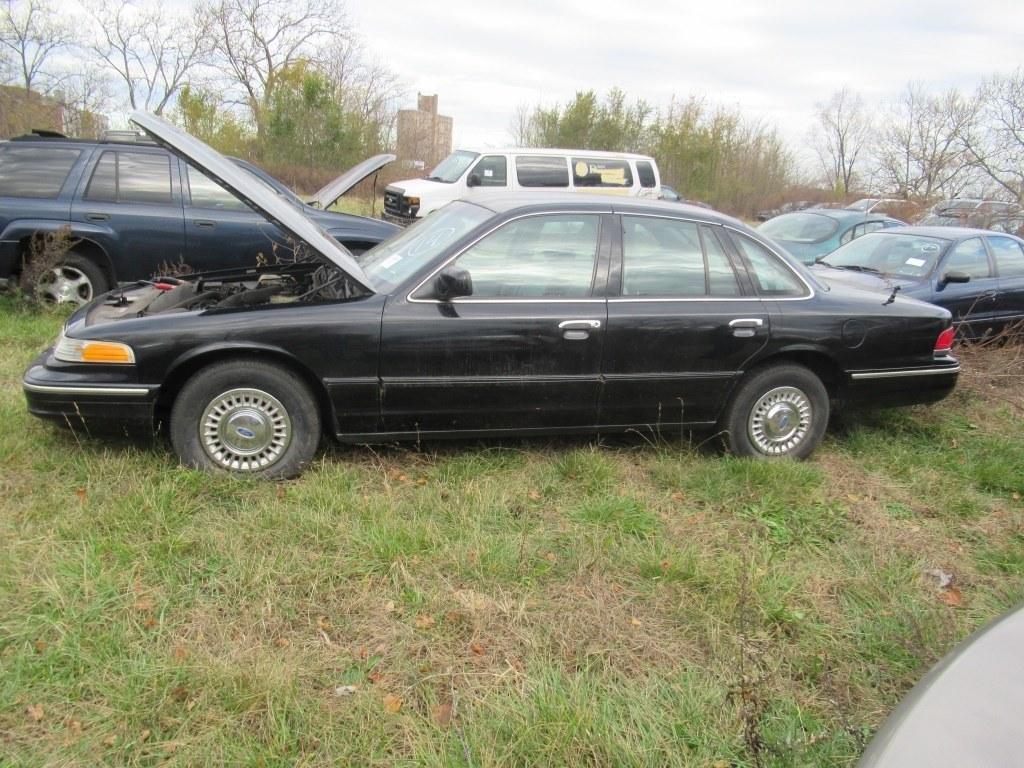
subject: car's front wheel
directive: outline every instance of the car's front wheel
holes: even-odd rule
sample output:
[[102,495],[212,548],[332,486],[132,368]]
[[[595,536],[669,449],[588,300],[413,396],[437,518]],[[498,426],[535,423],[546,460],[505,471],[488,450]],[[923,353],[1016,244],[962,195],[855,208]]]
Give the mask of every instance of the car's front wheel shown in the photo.
[[170,416],[170,436],[173,447],[182,463],[195,468],[252,474],[274,479],[293,477],[301,473],[315,455],[321,433],[321,419],[316,401],[305,382],[284,367],[258,361],[234,360],[214,364],[199,371],[186,383],[175,400]]
[[735,455],[748,457],[803,459],[810,455],[824,437],[829,417],[829,397],[821,379],[806,367],[794,364],[776,364],[754,372],[741,383],[732,398],[720,423],[727,446]]

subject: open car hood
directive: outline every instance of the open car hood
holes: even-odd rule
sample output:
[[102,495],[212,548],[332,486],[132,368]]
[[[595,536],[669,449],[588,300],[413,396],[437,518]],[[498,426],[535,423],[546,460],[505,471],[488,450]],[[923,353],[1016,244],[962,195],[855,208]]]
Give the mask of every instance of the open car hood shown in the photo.
[[334,205],[337,200],[359,183],[396,159],[396,154],[380,154],[371,157],[359,163],[346,171],[315,193],[311,201],[316,207],[325,210]]
[[290,235],[305,244],[324,260],[342,271],[353,281],[370,292],[375,292],[368,277],[349,252],[300,210],[259,182],[249,173],[201,141],[159,117],[142,111],[134,111],[129,118],[159,144],[187,161],[223,187],[241,198]]

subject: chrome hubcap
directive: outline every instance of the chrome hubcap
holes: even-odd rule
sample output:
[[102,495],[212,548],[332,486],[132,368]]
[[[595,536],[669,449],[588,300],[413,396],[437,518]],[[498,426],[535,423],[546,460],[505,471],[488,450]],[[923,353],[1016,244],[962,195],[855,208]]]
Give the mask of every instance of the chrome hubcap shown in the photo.
[[279,460],[291,441],[291,425],[289,416],[281,402],[266,392],[256,389],[241,388],[228,391],[218,396],[208,405],[200,421],[200,434],[202,445],[208,456],[223,468],[241,471],[255,471],[263,469]]
[[80,305],[92,300],[93,296],[93,287],[88,277],[78,269],[70,266],[58,266],[46,272],[41,276],[37,285],[37,292],[43,299],[60,304],[69,302]]
[[803,442],[811,426],[813,415],[811,404],[807,396],[799,389],[792,387],[778,387],[764,394],[755,404],[751,410],[748,422],[748,434],[756,448],[761,452],[768,455],[783,455],[792,451]]

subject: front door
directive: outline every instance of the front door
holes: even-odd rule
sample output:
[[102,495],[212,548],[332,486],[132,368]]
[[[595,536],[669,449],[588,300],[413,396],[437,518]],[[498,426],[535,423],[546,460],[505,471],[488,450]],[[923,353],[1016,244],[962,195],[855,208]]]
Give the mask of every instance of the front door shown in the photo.
[[612,270],[611,291],[619,285],[619,296],[610,296],[604,368],[605,383],[599,414],[603,426],[645,425],[654,428],[714,421],[725,397],[744,364],[768,341],[770,315],[741,269],[739,259],[730,255],[722,227],[672,218],[622,215],[621,270]]
[[[953,247],[945,257],[936,272],[935,283],[934,303],[946,308],[952,313],[954,322],[962,325],[963,331],[970,335],[981,335],[992,326],[995,318],[998,283],[986,248],[980,236],[963,241]],[[942,276],[953,271],[967,274],[971,279],[966,283],[942,283]]]
[[440,431],[557,430],[592,427],[595,423],[607,310],[604,295],[610,217],[589,212],[527,216],[511,220],[469,247],[447,265],[445,270],[465,270],[472,282],[472,294],[443,301],[437,298],[433,276],[409,296],[398,296],[385,308],[382,333],[381,380],[383,426],[387,432],[424,433]]

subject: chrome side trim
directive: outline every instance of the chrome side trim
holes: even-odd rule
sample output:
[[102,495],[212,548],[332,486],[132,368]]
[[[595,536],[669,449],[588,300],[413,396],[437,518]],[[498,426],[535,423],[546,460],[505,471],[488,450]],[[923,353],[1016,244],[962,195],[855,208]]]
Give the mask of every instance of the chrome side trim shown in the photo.
[[853,380],[880,379],[936,375],[957,374],[962,370],[959,364],[953,367],[895,370],[869,372],[852,372],[850,375]]
[[86,387],[55,385],[45,385],[35,384],[23,381],[23,389],[28,392],[61,395],[91,396],[145,397],[150,393],[152,388],[146,386],[134,387]]

